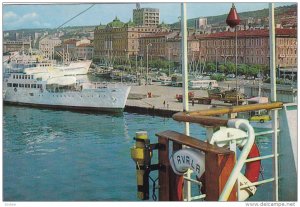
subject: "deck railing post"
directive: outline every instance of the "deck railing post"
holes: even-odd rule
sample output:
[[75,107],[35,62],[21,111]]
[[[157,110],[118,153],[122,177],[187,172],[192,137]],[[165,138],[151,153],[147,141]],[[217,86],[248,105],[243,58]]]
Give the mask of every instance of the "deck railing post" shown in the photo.
[[[206,200],[209,201],[216,201],[218,200],[227,181],[234,167],[235,163],[235,156],[234,152],[227,154],[219,154],[208,152],[205,155],[205,172]],[[228,199],[228,201],[237,201],[237,184],[235,184]]]
[[158,152],[158,156],[159,164],[161,168],[159,171],[159,201],[169,201],[170,199],[170,188],[169,190],[170,184],[169,173],[170,169],[169,156],[169,141],[167,138],[159,137],[158,136],[158,141],[159,145],[163,146]]
[[[159,165],[161,166],[161,170],[159,170],[159,201],[180,201],[184,200],[182,195],[178,195],[177,189],[177,185],[183,183],[183,176],[179,176],[175,174],[171,168],[169,161],[169,140],[165,138],[159,137],[159,144],[164,147],[162,147],[159,151],[158,157],[159,161]],[[173,151],[181,150],[182,146],[182,145],[175,142],[173,142]]]

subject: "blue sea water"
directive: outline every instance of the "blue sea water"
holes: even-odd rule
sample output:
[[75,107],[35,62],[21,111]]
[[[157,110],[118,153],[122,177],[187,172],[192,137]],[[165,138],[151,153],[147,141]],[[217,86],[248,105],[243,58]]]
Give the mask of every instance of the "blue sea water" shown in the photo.
[[[3,201],[137,201],[136,192],[136,179],[135,164],[130,157],[130,148],[134,143],[133,137],[137,131],[147,130],[152,143],[157,142],[155,133],[166,130],[184,131],[184,125],[168,118],[126,113],[117,116],[102,114],[82,113],[67,111],[61,111],[25,107],[3,106]],[[272,193],[270,184],[258,188],[258,193],[254,200],[271,200]],[[197,124],[191,124],[191,136],[205,138],[205,130]],[[270,139],[260,138],[259,145],[263,154],[270,153]],[[263,161],[263,165],[265,169],[264,175],[268,177],[268,171],[272,167],[271,163]]]

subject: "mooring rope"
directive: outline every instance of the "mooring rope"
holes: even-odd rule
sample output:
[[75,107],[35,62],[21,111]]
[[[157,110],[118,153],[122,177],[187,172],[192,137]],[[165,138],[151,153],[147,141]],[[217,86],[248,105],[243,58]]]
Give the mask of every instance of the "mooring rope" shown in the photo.
[[157,199],[157,197],[155,193],[156,182],[158,179],[157,177],[154,181],[151,177],[150,175],[149,177],[153,184],[152,193],[152,198],[155,202]]

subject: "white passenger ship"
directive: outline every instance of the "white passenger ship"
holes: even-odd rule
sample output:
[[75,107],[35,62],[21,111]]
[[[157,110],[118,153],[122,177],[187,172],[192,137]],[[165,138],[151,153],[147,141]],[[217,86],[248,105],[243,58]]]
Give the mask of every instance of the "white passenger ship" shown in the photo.
[[35,74],[12,73],[9,77],[4,79],[4,83],[3,90],[6,94],[3,94],[4,102],[13,104],[45,107],[62,108],[74,109],[91,110],[113,112],[122,112],[124,108],[131,87],[121,84],[83,83],[77,80],[75,76],[53,76],[47,73]]
[[52,73],[50,74],[56,73],[57,75],[57,73],[62,76],[75,75],[86,75],[92,62],[91,60],[84,60],[80,61],[71,62],[67,65],[56,65],[45,67],[40,67],[42,66],[26,68],[25,67],[24,72],[27,74],[48,73]]

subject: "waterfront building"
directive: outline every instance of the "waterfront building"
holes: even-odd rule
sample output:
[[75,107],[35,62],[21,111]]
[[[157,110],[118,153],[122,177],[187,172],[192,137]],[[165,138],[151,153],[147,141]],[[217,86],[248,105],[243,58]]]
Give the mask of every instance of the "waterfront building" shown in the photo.
[[[242,30],[237,32],[237,60],[239,64],[254,64],[269,65],[269,31],[265,29],[259,30]],[[231,62],[235,62],[235,32],[223,32],[206,35],[198,35],[200,50],[201,55],[205,56],[207,61],[212,62],[224,63]],[[294,29],[282,29],[276,28],[276,63],[279,67],[288,68],[297,66],[297,31]]]
[[39,50],[43,52],[43,53],[46,58],[53,59],[54,57],[54,47],[60,44],[61,44],[62,41],[58,38],[54,37],[43,37],[39,42]]
[[152,33],[165,32],[169,31],[169,29],[163,27],[137,26],[130,20],[129,22],[125,23],[121,21],[116,17],[113,21],[109,23],[105,26],[101,25],[95,28],[94,37],[94,58],[101,60],[119,61],[133,57],[138,55],[139,51],[139,38]]
[[168,40],[173,38],[178,35],[178,32],[163,32],[161,33],[155,33],[144,36],[140,38],[139,45],[140,45],[139,56],[146,58],[147,54],[147,44],[148,46],[148,54],[150,59],[168,59],[169,56],[168,51],[171,52],[170,48],[166,43]]
[[66,62],[70,62],[68,61],[76,59],[76,43],[79,41],[71,37],[71,39],[64,40],[62,43],[54,47],[54,55],[55,59],[59,59],[64,61]]
[[[146,58],[147,52],[147,44],[148,46],[148,54],[149,60],[160,59],[169,60],[173,62],[181,62],[181,34],[177,31],[170,31],[166,32],[156,33],[144,36],[140,38],[140,47],[139,56]],[[192,33],[188,37],[188,61],[195,61],[199,59],[199,42]]]
[[66,61],[64,62],[68,62],[72,60],[83,59],[92,59],[93,55],[93,45],[92,45],[90,40],[86,38],[84,38],[80,40],[73,38],[64,41],[59,45],[55,47],[55,58],[57,58]]
[[[173,62],[181,62],[181,35],[179,34],[173,38],[168,39],[166,42],[166,44],[165,57],[169,59]],[[199,48],[199,42],[197,38],[193,35],[189,35],[187,39],[187,43],[188,59],[189,62],[193,61],[197,61],[200,57]],[[170,55],[170,59],[169,57]]]
[[133,22],[138,26],[151,26],[151,27],[159,25],[160,17],[159,9],[153,8],[140,8],[139,4],[137,4],[137,8],[133,10]]
[[93,57],[93,53],[94,49],[92,44],[88,43],[83,43],[85,44],[80,44],[76,46],[76,55],[78,59],[80,59],[91,60]]
[[28,50],[30,47],[30,41],[26,40],[22,41],[24,40],[20,40],[18,41],[4,41],[3,44],[3,53],[10,52],[20,51],[24,50]]

